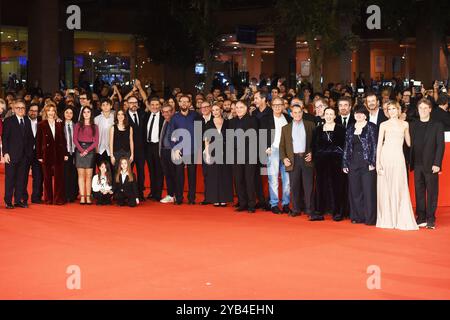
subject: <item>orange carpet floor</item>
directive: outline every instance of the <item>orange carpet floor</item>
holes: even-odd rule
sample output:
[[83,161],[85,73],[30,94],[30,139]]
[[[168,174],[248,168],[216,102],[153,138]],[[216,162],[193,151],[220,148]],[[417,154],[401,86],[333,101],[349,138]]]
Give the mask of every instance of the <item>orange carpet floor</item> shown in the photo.
[[[137,208],[82,206],[75,204],[60,207],[39,205],[33,205],[28,209],[5,210],[3,204],[0,210],[0,299],[327,299],[450,299],[450,208],[439,208],[437,215],[437,229],[408,232],[385,230],[359,225],[352,225],[348,220],[337,224],[328,217],[326,222],[309,222],[306,217],[292,218],[259,211],[255,215],[234,213],[233,208],[217,208],[201,206],[178,206],[148,202]],[[81,290],[68,290],[66,284],[69,276],[66,272],[70,265],[80,266]],[[368,266],[377,265],[381,271],[381,290],[367,289]],[[0,191],[3,197],[3,175]]]

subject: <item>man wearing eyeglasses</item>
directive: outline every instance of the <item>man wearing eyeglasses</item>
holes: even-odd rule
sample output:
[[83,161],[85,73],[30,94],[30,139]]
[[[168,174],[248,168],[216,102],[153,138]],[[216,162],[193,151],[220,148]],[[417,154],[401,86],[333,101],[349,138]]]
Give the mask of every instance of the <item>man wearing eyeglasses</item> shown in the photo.
[[138,182],[138,188],[139,200],[144,203],[145,199],[144,197],[145,181],[145,154],[144,137],[146,133],[145,119],[145,115],[143,110],[139,108],[139,102],[136,96],[132,95],[127,98],[127,102],[129,107],[127,114],[128,122],[133,129],[134,155],[134,159],[133,166],[136,165]]
[[[3,154],[5,161],[5,194],[4,199],[7,209],[13,209],[16,207],[23,208],[27,208],[28,206],[24,191],[26,187],[25,182],[27,171],[27,166],[31,161],[33,154],[33,141],[34,139],[30,119],[25,116],[25,101],[21,99],[16,99],[13,105],[14,111],[14,115],[4,120],[4,124],[2,140],[3,150]],[[14,194],[14,206],[12,200]]]
[[[267,148],[266,153],[268,157],[267,165],[269,188],[269,200],[271,211],[275,214],[280,214],[282,213],[289,214],[293,213],[289,207],[290,201],[290,192],[289,175],[286,171],[282,159],[280,159],[279,148],[281,137],[282,128],[292,121],[292,119],[288,114],[283,114],[284,100],[279,97],[275,97],[272,101],[273,116],[262,118],[260,129],[267,129]],[[280,173],[281,174],[282,184],[282,211],[280,211],[279,204],[279,199],[278,182]]]

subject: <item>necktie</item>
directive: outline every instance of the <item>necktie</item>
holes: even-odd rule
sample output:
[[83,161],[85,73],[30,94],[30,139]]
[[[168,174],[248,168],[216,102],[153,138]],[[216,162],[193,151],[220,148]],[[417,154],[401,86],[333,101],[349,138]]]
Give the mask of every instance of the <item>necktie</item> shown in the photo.
[[346,129],[347,125],[347,118],[343,118],[343,125]]
[[137,117],[137,114],[135,113],[133,114],[134,118],[134,121],[136,125],[139,125]]
[[72,156],[73,151],[73,147],[72,134],[71,124],[68,124],[68,131],[69,147],[69,151]]
[[151,118],[150,128],[148,133],[148,137],[147,141],[149,142],[153,142],[151,141],[152,139],[152,132],[154,124],[156,114],[152,114],[152,120]]
[[20,121],[20,125],[22,133],[23,136],[25,132],[25,126],[23,118],[21,118]]

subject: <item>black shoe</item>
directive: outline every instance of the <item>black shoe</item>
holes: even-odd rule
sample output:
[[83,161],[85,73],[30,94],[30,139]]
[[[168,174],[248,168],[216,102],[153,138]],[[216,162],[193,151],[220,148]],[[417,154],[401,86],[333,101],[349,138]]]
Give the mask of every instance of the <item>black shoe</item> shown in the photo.
[[6,204],[6,209],[14,209],[15,207],[11,204]]
[[265,208],[265,205],[259,202],[257,203],[256,204],[254,209],[258,209]]
[[338,222],[343,221],[343,218],[338,216],[334,217],[333,216],[333,221]]
[[23,208],[28,208],[28,204],[25,202],[20,202],[15,204],[14,203],[14,207]]
[[32,200],[31,203],[36,204],[42,204],[42,200],[38,199],[36,200]]
[[235,203],[237,204],[233,204],[234,209],[235,208],[239,208],[240,206],[239,202]]
[[290,218],[291,217],[297,217],[301,215],[300,213],[299,213],[292,212],[288,214]]
[[256,212],[255,208],[250,208],[247,210],[249,211],[247,212],[252,214]]
[[317,215],[311,215],[309,221],[323,221],[325,220],[323,216]]
[[436,229],[435,223],[433,222],[431,223],[427,223],[427,224],[426,228],[429,229],[434,229],[432,230]]
[[152,194],[148,194],[147,199],[149,200],[153,199],[153,195]]
[[204,201],[200,203],[202,204],[200,205],[210,205],[211,203],[206,201]]
[[277,214],[281,214],[281,212],[278,206],[275,206],[271,208],[272,213]]
[[237,212],[243,212],[247,210],[247,208],[245,207],[240,207],[235,210]]
[[293,213],[292,212],[292,211],[289,206],[290,205],[285,205],[284,207],[283,205],[282,213],[287,214]]
[[145,202],[146,200],[143,196],[141,197],[139,197],[139,201],[141,202]]
[[196,204],[195,201],[189,201],[188,204],[191,205],[195,205]]
[[177,206],[182,205],[182,200],[181,202],[177,201],[173,203],[175,204],[173,205],[179,205]]

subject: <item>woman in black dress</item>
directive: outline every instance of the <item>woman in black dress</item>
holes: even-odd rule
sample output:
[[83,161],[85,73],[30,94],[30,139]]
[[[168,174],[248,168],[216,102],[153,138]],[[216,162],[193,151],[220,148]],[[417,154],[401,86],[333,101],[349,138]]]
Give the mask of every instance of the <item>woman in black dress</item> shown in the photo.
[[332,214],[334,221],[341,221],[343,218],[348,206],[348,197],[344,185],[345,176],[342,170],[342,160],[345,141],[345,128],[335,123],[336,115],[334,108],[328,107],[324,113],[325,124],[319,126],[316,130],[313,145],[313,158],[315,162],[316,172],[316,183],[315,202],[316,214],[313,220],[324,220],[323,214]]
[[115,124],[110,130],[110,142],[111,162],[115,167],[116,170],[119,165],[118,160],[122,158],[127,158],[131,164],[133,161],[134,155],[133,132],[133,128],[128,124],[127,117],[124,110],[121,109],[116,112],[115,117]]
[[233,202],[232,169],[231,165],[226,164],[226,131],[228,127],[228,120],[223,119],[221,107],[217,105],[213,105],[212,110],[213,119],[206,124],[204,137],[205,141],[205,147],[204,156],[207,167],[206,166],[207,173],[205,189],[205,202],[214,203],[214,206],[219,207],[217,206],[225,207],[227,203]]

